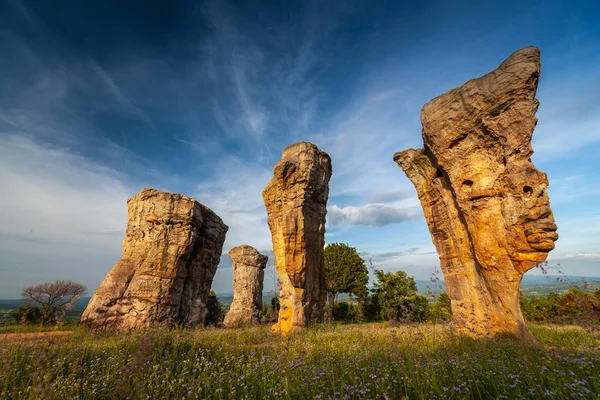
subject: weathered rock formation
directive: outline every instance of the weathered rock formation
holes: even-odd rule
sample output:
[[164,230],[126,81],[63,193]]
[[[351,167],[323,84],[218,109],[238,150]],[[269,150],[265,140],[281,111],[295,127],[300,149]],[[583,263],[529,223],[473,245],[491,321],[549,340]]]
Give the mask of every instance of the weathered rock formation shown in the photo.
[[274,166],[274,176],[262,192],[268,215],[268,222],[272,236],[275,265],[280,285],[280,303],[279,320],[271,329],[284,335],[292,330],[306,326],[309,322],[322,321],[326,293],[325,286],[323,255],[326,207],[329,192],[328,183],[332,173],[330,157],[311,143],[300,142],[286,148],[283,152],[282,159]]
[[250,246],[246,245],[242,245],[231,249],[228,254],[233,262],[234,277],[233,281],[234,293],[234,297],[229,310],[224,320],[225,327],[235,327],[246,326],[260,323],[262,315],[262,296],[264,276],[264,272],[268,259],[267,255],[261,255],[257,250]]
[[222,248],[228,228],[214,212],[191,198],[180,194],[165,193],[152,189],[145,189],[128,200],[128,222],[123,247],[122,257],[108,274],[94,294],[82,316],[81,322],[95,328],[126,329],[143,328],[160,324],[177,324],[188,325],[203,324],[206,312],[206,305],[215,272],[219,263]]
[[438,251],[448,293],[452,303],[454,324],[461,331],[474,336],[510,333],[523,338],[530,338],[519,307],[519,289],[522,275],[546,258],[558,237],[546,190],[548,186],[547,176],[535,168],[530,159],[532,154],[531,139],[537,120],[535,116],[539,103],[535,97],[540,73],[540,51],[534,47],[528,47],[514,53],[493,72],[471,81],[432,100],[424,106],[421,113],[423,149],[411,149],[394,154],[394,159],[416,187],[434,243]]

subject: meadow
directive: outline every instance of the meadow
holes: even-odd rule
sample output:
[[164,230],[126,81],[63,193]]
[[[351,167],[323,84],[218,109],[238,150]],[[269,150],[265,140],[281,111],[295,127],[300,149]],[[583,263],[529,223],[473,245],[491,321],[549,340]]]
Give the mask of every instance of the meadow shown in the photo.
[[430,323],[392,326],[388,323],[372,324],[318,325],[285,338],[269,333],[268,326],[240,329],[217,329],[157,330],[124,334],[88,331],[78,328],[72,336],[40,340],[17,339],[0,341],[0,399],[66,398],[91,399],[95,398],[176,399],[469,399],[600,398],[600,332],[573,326],[530,325],[530,329],[538,340],[538,344],[520,342],[510,338],[476,340],[454,334],[448,326]]

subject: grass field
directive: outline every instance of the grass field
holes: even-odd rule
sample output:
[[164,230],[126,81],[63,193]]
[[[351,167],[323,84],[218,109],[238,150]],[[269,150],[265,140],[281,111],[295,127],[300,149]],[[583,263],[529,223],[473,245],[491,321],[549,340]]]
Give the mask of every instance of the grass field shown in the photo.
[[428,399],[598,398],[600,394],[600,334],[575,327],[530,326],[541,345],[525,344],[511,339],[477,340],[456,336],[445,326],[423,325],[391,327],[386,324],[356,324],[350,325],[316,326],[286,339],[270,334],[266,326],[238,330],[208,329],[173,331],[162,330],[122,334],[96,333],[78,330],[71,336],[42,341],[6,341],[0,344],[0,399],[41,398],[62,399],[66,398],[231,399],[249,398],[258,399],[280,398],[295,399]]

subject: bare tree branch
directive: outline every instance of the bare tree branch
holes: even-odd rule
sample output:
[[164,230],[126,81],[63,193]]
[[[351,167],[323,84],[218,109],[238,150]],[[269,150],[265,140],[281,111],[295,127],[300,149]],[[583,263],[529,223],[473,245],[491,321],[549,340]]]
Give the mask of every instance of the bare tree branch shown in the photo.
[[31,300],[39,304],[42,312],[42,323],[45,324],[55,321],[58,313],[71,307],[76,300],[87,292],[86,286],[71,280],[58,280],[49,284],[48,282],[42,284],[25,287],[22,291],[22,297],[26,299]]

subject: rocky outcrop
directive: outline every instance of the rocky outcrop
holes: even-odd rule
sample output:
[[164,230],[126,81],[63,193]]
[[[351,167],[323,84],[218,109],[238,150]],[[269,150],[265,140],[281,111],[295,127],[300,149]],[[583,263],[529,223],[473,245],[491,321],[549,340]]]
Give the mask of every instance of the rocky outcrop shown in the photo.
[[510,333],[523,338],[530,338],[519,307],[519,289],[522,275],[538,263],[544,261],[558,237],[546,190],[548,186],[547,176],[535,168],[530,159],[532,154],[531,139],[537,120],[535,116],[539,103],[535,97],[540,73],[540,51],[534,47],[528,47],[514,53],[495,70],[485,76],[475,79],[432,100],[424,106],[421,113],[423,149],[411,149],[394,154],[394,158],[415,186],[439,257],[452,307],[454,324],[461,331],[474,336]]
[[222,248],[228,228],[214,212],[191,198],[180,194],[165,193],[152,189],[145,189],[128,200],[128,220],[126,234],[123,244],[122,257],[108,274],[94,294],[82,316],[82,323],[95,328],[126,329],[146,328],[153,325],[164,324],[196,325],[204,323],[207,301],[215,272],[219,263]]
[[269,257],[260,254],[257,250],[250,246],[246,245],[242,245],[231,249],[228,254],[233,262],[234,277],[233,281],[234,293],[234,297],[229,310],[224,320],[225,327],[235,327],[246,326],[260,323],[262,315],[262,296],[264,276],[264,271]]
[[279,320],[271,329],[285,335],[314,321],[322,321],[325,298],[325,283],[323,257],[326,205],[329,191],[328,184],[332,171],[330,157],[311,143],[300,142],[286,148],[274,169],[274,176],[264,189],[263,196],[268,215],[268,223],[271,231],[275,258],[275,267],[279,278],[280,290],[280,303]]

